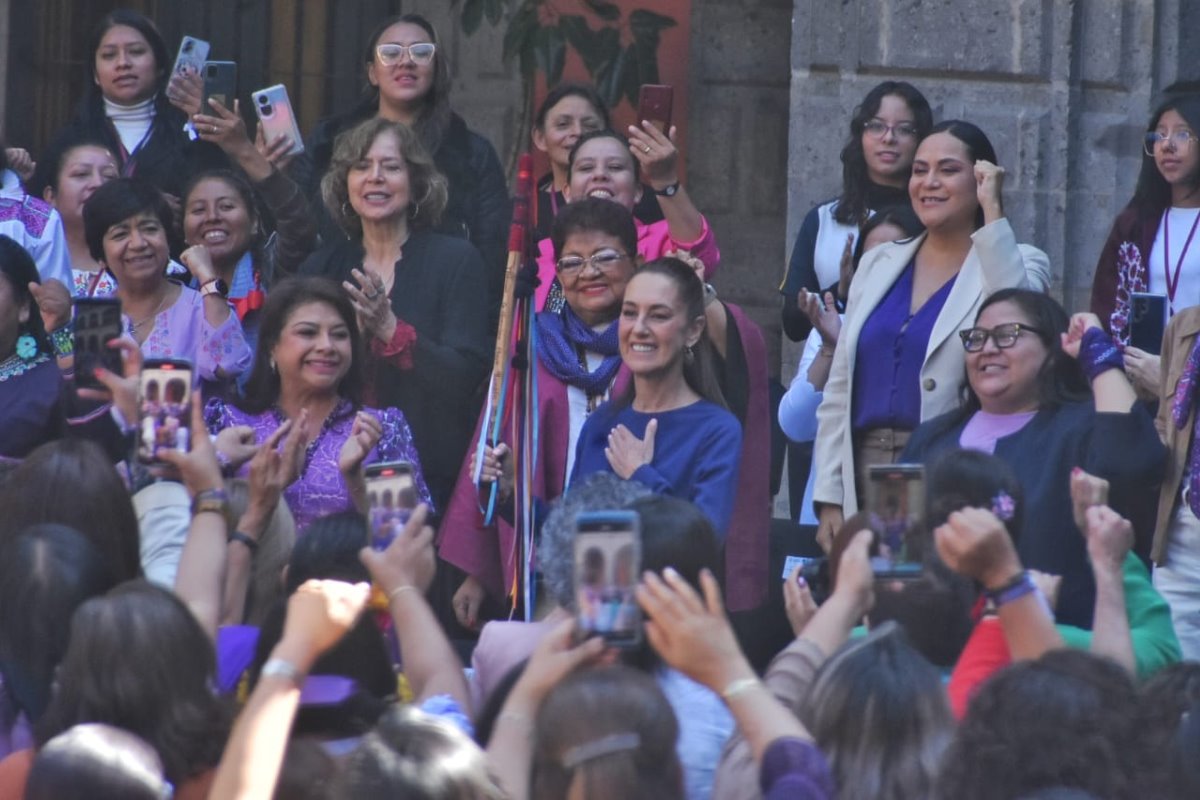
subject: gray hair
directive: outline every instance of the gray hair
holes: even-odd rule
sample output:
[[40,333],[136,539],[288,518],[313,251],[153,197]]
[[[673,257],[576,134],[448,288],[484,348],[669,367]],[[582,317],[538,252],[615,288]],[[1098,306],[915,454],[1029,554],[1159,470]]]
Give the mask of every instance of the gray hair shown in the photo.
[[611,473],[595,473],[572,485],[568,491],[557,500],[542,526],[540,544],[537,554],[537,563],[549,596],[561,608],[574,610],[573,553],[574,532],[576,517],[582,512],[628,508],[635,500],[654,494],[640,482],[622,479]]

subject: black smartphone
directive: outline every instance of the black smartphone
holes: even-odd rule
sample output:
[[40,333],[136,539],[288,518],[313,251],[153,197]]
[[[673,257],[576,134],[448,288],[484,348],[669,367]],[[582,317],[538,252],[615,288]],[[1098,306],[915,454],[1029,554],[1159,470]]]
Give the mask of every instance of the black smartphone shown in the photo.
[[407,522],[418,502],[417,489],[412,465],[407,462],[385,462],[367,465],[364,470],[368,501],[369,544],[376,549],[386,549]]
[[641,542],[640,519],[634,511],[612,510],[580,513],[576,519],[573,553],[576,606],[576,631],[579,639],[600,635],[610,646],[625,647],[636,645],[641,640],[642,618],[635,596],[641,570]]
[[237,63],[230,61],[207,61],[204,65],[203,73],[204,85],[203,99],[201,110],[203,114],[216,116],[209,101],[214,99],[230,111],[234,111],[234,101],[237,95]]
[[146,464],[160,463],[158,454],[165,450],[187,452],[190,447],[191,398],[193,375],[193,367],[189,361],[170,359],[150,359],[145,362],[139,381],[139,433],[138,460]]
[[673,102],[673,87],[669,85],[651,84],[643,84],[639,90],[638,114],[637,121],[639,127],[642,121],[649,121],[665,134],[669,132],[671,122]]
[[1129,327],[1130,333],[1129,344],[1150,354],[1160,355],[1167,321],[1167,299],[1164,295],[1136,292],[1132,292]]
[[868,470],[869,481],[868,495],[871,526],[875,536],[871,550],[871,560],[874,573],[879,578],[901,579],[918,577],[923,573],[925,549],[921,529],[925,500],[924,469],[922,464],[869,465]]
[[119,375],[122,371],[121,351],[108,347],[110,341],[122,335],[121,303],[117,297],[95,298],[85,297],[74,300],[74,360],[75,384],[82,388],[102,388],[102,384],[94,377],[95,370],[101,366]]

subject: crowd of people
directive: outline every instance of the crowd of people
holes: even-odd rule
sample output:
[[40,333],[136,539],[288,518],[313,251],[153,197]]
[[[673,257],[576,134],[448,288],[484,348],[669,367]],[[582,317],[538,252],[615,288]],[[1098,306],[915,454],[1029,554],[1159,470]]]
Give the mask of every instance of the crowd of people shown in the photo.
[[[674,130],[642,120],[620,132],[594,87],[564,81],[546,93],[529,135],[550,169],[536,184],[522,284],[530,317],[508,342],[505,294],[511,201],[496,150],[452,109],[449,56],[431,23],[414,13],[382,21],[364,44],[362,98],[320,125],[301,149],[248,129],[239,102],[205,99],[200,74],[173,68],[169,46],[150,18],[122,9],[100,19],[90,46],[81,105],[42,152],[4,149],[0,239],[0,798],[569,798],[1123,799],[1200,797],[1200,452],[1193,445],[1200,365],[1200,96],[1171,96],[1149,118],[1136,194],[1116,219],[1097,268],[1090,309],[1070,313],[1049,294],[1054,267],[1005,217],[1003,168],[985,131],[967,120],[938,120],[916,86],[887,80],[868,91],[847,125],[841,193],[804,217],[781,288],[783,332],[806,345],[796,379],[773,407],[763,331],[709,283],[728,253],[687,190]],[[813,446],[800,522],[771,520],[772,416],[786,437]],[[528,402],[498,418],[487,383],[496,362],[522,372]],[[106,307],[121,320],[97,342]]]

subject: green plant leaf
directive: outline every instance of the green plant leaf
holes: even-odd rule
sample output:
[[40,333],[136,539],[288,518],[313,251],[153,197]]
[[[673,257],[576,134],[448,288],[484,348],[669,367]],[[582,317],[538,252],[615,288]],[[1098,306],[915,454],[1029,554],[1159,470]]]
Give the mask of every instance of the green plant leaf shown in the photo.
[[463,32],[469,36],[474,34],[478,29],[482,21],[484,9],[484,0],[464,0],[460,19]]
[[544,27],[539,28],[535,37],[535,55],[538,67],[545,73],[548,86],[553,86],[558,83],[561,78],[565,62],[566,42],[564,35],[558,27]]
[[585,5],[604,21],[609,22],[614,22],[620,19],[621,13],[619,7],[614,3],[603,0],[585,0]]
[[619,103],[622,95],[622,85],[623,73],[627,66],[631,52],[617,45],[617,52],[613,58],[604,62],[593,75],[593,80],[599,93],[607,105],[611,107]]

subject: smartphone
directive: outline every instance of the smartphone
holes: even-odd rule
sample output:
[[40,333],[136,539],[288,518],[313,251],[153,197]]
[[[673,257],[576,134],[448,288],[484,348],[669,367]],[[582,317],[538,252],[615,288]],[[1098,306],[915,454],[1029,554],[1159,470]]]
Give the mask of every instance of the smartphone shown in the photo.
[[673,89],[672,85],[644,84],[639,88],[638,115],[637,119],[639,126],[643,120],[651,122],[664,134],[668,134],[671,123],[673,100]]
[[173,74],[180,74],[193,73],[198,75],[202,74],[203,67],[210,51],[210,44],[206,41],[190,36],[183,36],[173,68]]
[[121,351],[108,347],[110,341],[122,335],[121,303],[117,297],[96,298],[85,297],[74,300],[74,361],[76,386],[84,388],[102,388],[102,384],[94,377],[94,372],[99,366],[121,375],[122,367]]
[[600,636],[610,645],[624,648],[636,645],[641,640],[642,618],[635,596],[641,570],[641,542],[640,519],[635,512],[619,510],[580,513],[576,519],[573,552],[573,565],[576,602],[576,632],[579,639]]
[[1163,295],[1138,292],[1131,292],[1130,331],[1130,345],[1153,355],[1160,355],[1167,321],[1167,298]]
[[376,549],[386,549],[407,522],[418,501],[415,478],[412,464],[405,462],[386,462],[367,465],[364,470],[368,501],[369,544]]
[[875,535],[871,550],[871,563],[876,577],[898,579],[919,577],[923,572],[925,550],[921,533],[925,494],[923,464],[869,465],[868,496],[872,527]]
[[138,460],[147,464],[159,463],[158,453],[164,450],[188,451],[190,446],[191,397],[193,376],[193,367],[189,361],[170,359],[150,359],[145,362],[139,381],[139,433]]
[[294,155],[304,152],[303,140],[285,86],[278,84],[252,93],[254,109],[262,126],[265,140],[268,144],[282,135],[288,138],[291,143],[289,153]]
[[221,103],[224,107],[232,111],[237,93],[237,63],[230,61],[206,61],[203,67],[204,88],[201,112],[207,115],[215,115],[209,102],[214,99]]

